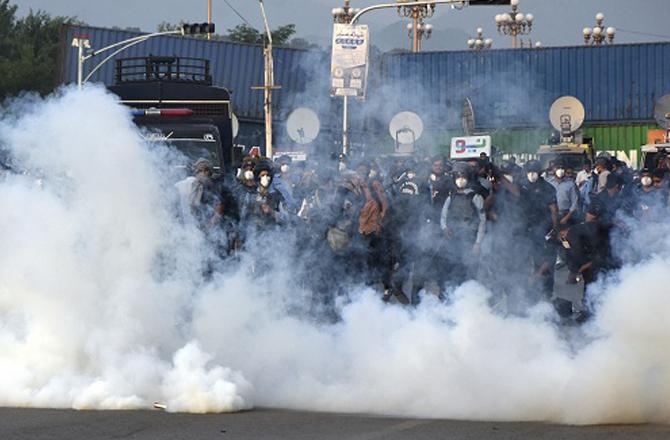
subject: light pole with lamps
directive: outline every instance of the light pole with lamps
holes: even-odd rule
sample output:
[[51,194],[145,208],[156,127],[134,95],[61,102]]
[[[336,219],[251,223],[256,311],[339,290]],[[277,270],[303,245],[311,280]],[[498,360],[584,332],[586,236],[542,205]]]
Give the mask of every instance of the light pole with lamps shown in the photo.
[[416,52],[421,52],[421,41],[424,39],[430,39],[432,35],[433,25],[425,23],[420,19],[416,25],[417,27],[415,30],[415,23],[411,22],[407,24],[408,35],[410,39],[414,42],[416,39],[417,43],[417,48]]
[[489,38],[484,38],[483,32],[483,28],[479,27],[481,28],[477,28],[477,38],[472,38],[467,41],[468,47],[472,50],[483,50],[492,48],[493,40]]
[[603,13],[599,12],[596,16],[596,24],[593,28],[587,27],[583,29],[583,33],[585,44],[588,45],[600,46],[606,44],[613,44],[616,32],[615,27],[604,27],[604,21],[605,17]]
[[517,48],[517,36],[522,35],[526,35],[531,32],[534,18],[533,14],[524,14],[519,12],[518,9],[519,0],[511,0],[512,11],[509,13],[499,14],[495,16],[495,20],[499,34],[510,35],[512,38],[512,47]]
[[[412,52],[417,54],[420,50],[420,38],[429,38],[432,31],[432,26],[422,23],[425,19],[430,18],[434,15],[436,4],[432,3],[419,2],[418,0],[413,0],[418,4],[414,5],[406,0],[397,0],[397,3],[403,3],[397,6],[398,16],[412,19],[412,23],[409,24],[407,28],[412,39]],[[429,30],[424,27],[430,26]]]

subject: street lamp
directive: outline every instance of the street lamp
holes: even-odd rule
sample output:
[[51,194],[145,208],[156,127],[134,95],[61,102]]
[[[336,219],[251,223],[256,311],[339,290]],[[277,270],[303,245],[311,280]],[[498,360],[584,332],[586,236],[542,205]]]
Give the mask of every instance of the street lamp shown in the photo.
[[[411,18],[412,22],[407,27],[409,33],[412,39],[412,52],[416,53],[420,51],[420,42],[421,38],[430,38],[430,34],[432,33],[432,26],[423,23],[425,19],[430,18],[434,15],[436,6],[435,3],[420,2],[420,0],[413,0],[417,5],[406,4],[397,6],[398,16],[406,18]],[[396,0],[396,3],[412,3],[406,0]],[[431,27],[425,30],[425,26],[429,26]]]
[[592,28],[588,27],[583,29],[583,33],[585,44],[588,45],[600,46],[606,44],[613,44],[617,28],[611,27],[604,28],[604,21],[605,17],[603,13],[599,12],[596,16],[596,26]]
[[482,50],[491,49],[493,42],[493,40],[489,38],[484,38],[483,34],[483,28],[477,28],[477,39],[471,38],[467,42],[469,49],[474,50]]
[[510,35],[512,38],[512,47],[517,48],[517,36],[529,34],[532,30],[532,28],[534,17],[532,14],[524,14],[519,12],[518,9],[519,0],[511,0],[512,11],[509,13],[499,14],[495,16],[495,20],[499,34]]
[[331,12],[335,23],[349,24],[354,16],[361,9],[355,8],[350,7],[350,0],[344,0],[344,6],[342,7],[333,8]]
[[430,39],[432,35],[433,25],[424,23],[423,20],[419,20],[417,24],[417,29],[415,29],[415,23],[411,22],[407,24],[408,36],[412,41],[416,33],[418,41],[419,41],[417,51],[421,51],[421,40],[426,39]]

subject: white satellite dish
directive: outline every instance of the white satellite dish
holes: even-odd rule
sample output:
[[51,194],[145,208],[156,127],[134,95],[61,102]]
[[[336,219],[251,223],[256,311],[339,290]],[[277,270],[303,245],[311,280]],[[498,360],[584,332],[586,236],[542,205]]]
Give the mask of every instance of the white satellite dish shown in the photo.
[[318,137],[320,130],[320,121],[317,114],[309,108],[302,107],[294,110],[288,117],[286,126],[289,137],[297,143],[302,145],[311,143]]
[[581,128],[585,118],[585,110],[583,105],[577,98],[570,96],[564,96],[557,99],[552,105],[550,111],[550,120],[553,127],[560,132],[562,136],[569,136],[576,132]]
[[239,132],[240,124],[239,126],[239,121],[237,117],[233,112],[231,117],[232,129],[232,135],[234,140],[237,136]]
[[463,101],[462,112],[462,125],[465,136],[469,136],[474,134],[475,128],[475,116],[473,107],[470,99],[466,97]]
[[660,98],[656,103],[654,109],[654,117],[659,125],[667,130],[670,130],[670,93]]
[[398,145],[413,145],[421,136],[424,129],[424,125],[422,120],[416,113],[405,111],[397,114],[393,117],[389,125],[389,133]]

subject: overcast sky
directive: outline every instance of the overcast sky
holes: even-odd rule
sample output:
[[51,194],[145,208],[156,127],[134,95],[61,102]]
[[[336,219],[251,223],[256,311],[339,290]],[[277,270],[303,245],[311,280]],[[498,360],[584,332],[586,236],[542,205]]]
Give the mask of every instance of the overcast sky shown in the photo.
[[[670,41],[670,0],[520,0],[521,12],[535,14],[535,29],[531,35],[534,41],[540,40],[546,46],[582,44],[582,29],[595,23],[595,14],[601,10],[606,15],[606,26],[615,26],[619,31],[615,42],[622,43],[657,41]],[[92,25],[106,27],[137,27],[147,31],[154,30],[160,22],[205,21],[207,14],[207,0],[10,0],[19,6],[20,15],[26,14],[30,8],[43,10],[55,15],[75,16]],[[494,21],[495,14],[506,12],[510,7],[470,7],[458,12],[442,6],[431,21],[435,25],[436,36],[425,45],[426,50],[465,49],[465,41],[479,25],[484,28],[486,36],[493,38],[496,48],[510,47],[509,37],[498,36]],[[331,9],[342,4],[342,0],[265,0],[271,27],[292,23],[296,23],[299,36],[312,39],[322,45],[327,45],[331,34]],[[393,9],[387,12],[373,12],[363,18],[361,22],[370,24],[372,42],[385,49],[407,45],[406,30]],[[213,0],[214,18],[219,34],[243,21],[224,0]],[[226,0],[247,20],[256,27],[261,27],[258,2],[254,0]],[[373,0],[352,0],[352,6],[361,7],[381,2]]]

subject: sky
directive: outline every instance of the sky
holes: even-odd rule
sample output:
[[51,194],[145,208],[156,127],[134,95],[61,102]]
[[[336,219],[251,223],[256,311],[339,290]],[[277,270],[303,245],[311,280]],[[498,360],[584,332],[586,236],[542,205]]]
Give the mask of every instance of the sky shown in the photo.
[[[605,15],[605,25],[617,27],[616,43],[660,41],[670,41],[670,0],[520,0],[520,11],[535,15],[535,25],[530,37],[533,42],[541,41],[544,46],[562,46],[583,44],[582,28],[595,25],[595,14],[602,11]],[[160,22],[207,21],[207,0],[12,0],[19,8],[19,14],[24,15],[30,10],[43,10],[53,15],[75,16],[91,25],[106,27],[138,27],[146,31],[154,30]],[[434,36],[423,45],[425,50],[451,50],[466,49],[467,38],[474,35],[477,27],[483,27],[485,36],[494,39],[494,48],[507,48],[511,46],[510,38],[497,34],[494,20],[495,14],[507,12],[510,7],[495,6],[479,7],[472,6],[459,11],[441,5],[431,21],[435,29]],[[341,6],[343,0],[265,0],[271,27],[292,23],[296,24],[299,36],[313,41],[323,46],[329,46],[332,19],[330,12],[333,7]],[[393,9],[388,11],[377,11],[364,16],[360,21],[370,25],[372,43],[385,50],[410,46],[405,25]],[[213,18],[219,34],[245,20],[260,29],[262,25],[257,0],[213,0]],[[361,7],[379,3],[380,0],[351,0],[352,6]],[[240,14],[234,12],[231,6]]]

